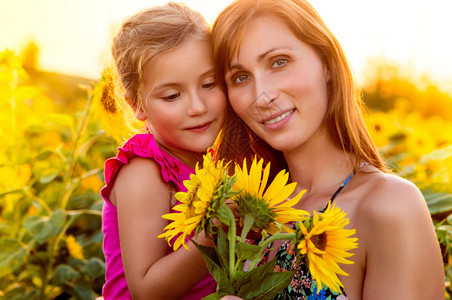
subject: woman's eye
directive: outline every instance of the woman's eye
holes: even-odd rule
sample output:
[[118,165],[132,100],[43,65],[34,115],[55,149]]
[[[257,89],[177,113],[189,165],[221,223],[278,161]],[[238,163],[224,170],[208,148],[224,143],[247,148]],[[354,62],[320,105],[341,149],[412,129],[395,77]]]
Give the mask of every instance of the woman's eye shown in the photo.
[[248,79],[249,77],[249,75],[242,75],[244,74],[233,77],[233,81],[232,79],[233,84],[238,84],[242,83]]
[[286,59],[277,59],[274,63],[273,61],[272,68],[279,68],[286,65],[288,62],[288,60]]
[[162,99],[165,101],[173,101],[177,99],[180,95],[180,93],[175,93],[167,96],[163,96]]

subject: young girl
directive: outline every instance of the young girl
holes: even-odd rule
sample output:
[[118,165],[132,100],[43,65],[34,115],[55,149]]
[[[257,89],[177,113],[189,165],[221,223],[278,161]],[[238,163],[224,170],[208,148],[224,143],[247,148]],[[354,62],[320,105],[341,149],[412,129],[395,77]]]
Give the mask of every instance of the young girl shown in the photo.
[[308,190],[296,207],[309,211],[321,211],[331,201],[347,213],[350,223],[347,228],[355,228],[359,245],[351,259],[355,264],[341,266],[349,276],[339,276],[345,288],[339,293],[316,286],[305,266],[295,265],[288,244],[273,245],[277,268],[295,268],[296,272],[290,286],[279,295],[277,299],[420,299],[444,299],[444,279],[441,255],[430,215],[421,193],[413,184],[390,173],[384,165],[363,121],[360,99],[356,96],[350,69],[339,43],[310,4],[303,0],[236,0],[219,15],[213,26],[214,58],[233,109],[243,121],[233,116],[227,120],[217,154],[228,159],[258,156],[267,158],[276,169],[288,167],[292,181],[299,183],[295,194],[304,189]]
[[[192,243],[188,243],[191,250],[181,249],[174,252],[164,239],[157,237],[168,223],[162,215],[170,212],[176,201],[174,194],[185,189],[182,182],[188,179],[196,163],[209,146],[213,143],[223,123],[226,104],[225,96],[217,84],[211,50],[210,29],[201,15],[185,6],[171,2],[166,5],[147,9],[127,19],[113,41],[112,51],[120,81],[125,91],[125,99],[135,112],[137,118],[145,122],[150,133],[135,135],[120,148],[116,157],[108,160],[105,166],[106,185],[101,192],[104,199],[103,216],[104,250],[106,261],[106,281],[103,291],[104,299],[199,299],[215,291],[216,286],[207,269],[201,256]],[[210,241],[201,237],[197,242],[208,245]]]

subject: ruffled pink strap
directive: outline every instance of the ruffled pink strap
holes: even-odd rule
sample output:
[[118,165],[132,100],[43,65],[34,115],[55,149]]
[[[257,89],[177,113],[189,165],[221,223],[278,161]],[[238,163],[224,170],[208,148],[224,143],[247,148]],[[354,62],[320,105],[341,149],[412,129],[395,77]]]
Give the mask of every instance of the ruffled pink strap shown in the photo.
[[101,194],[104,199],[108,199],[110,192],[120,168],[124,165],[129,163],[130,159],[137,157],[150,158],[155,160],[160,165],[162,177],[166,183],[170,181],[177,185],[177,190],[184,191],[183,181],[189,179],[190,173],[194,172],[193,168],[188,167],[172,156],[159,148],[152,134],[137,134],[127,141],[124,146],[118,149],[118,153],[116,157],[108,159],[105,164],[105,187],[101,190]]

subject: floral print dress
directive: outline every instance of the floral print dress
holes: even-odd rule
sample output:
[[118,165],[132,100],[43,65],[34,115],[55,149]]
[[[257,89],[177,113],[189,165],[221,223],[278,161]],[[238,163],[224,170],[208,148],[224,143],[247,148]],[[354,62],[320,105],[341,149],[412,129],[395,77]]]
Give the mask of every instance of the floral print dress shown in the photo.
[[[297,260],[293,243],[286,241],[279,249],[276,255],[275,271],[290,271],[295,270],[295,273],[290,285],[274,298],[274,300],[334,300],[349,300],[341,286],[341,292],[334,292],[325,286],[321,286],[321,291],[317,292],[318,287],[315,280],[313,281],[308,268],[303,262],[297,264]],[[355,174],[352,173],[332,196],[330,199],[331,203]],[[319,212],[325,211],[325,208]]]
[[309,273],[307,266],[303,263],[297,264],[297,260],[294,249],[294,245],[288,241],[281,246],[276,255],[275,271],[280,271],[295,270],[295,273],[291,283],[288,287],[275,297],[274,300],[287,300],[291,299],[302,300],[348,300],[342,288],[340,293],[336,293],[325,287],[322,288],[318,294],[317,289],[316,281],[313,281]]

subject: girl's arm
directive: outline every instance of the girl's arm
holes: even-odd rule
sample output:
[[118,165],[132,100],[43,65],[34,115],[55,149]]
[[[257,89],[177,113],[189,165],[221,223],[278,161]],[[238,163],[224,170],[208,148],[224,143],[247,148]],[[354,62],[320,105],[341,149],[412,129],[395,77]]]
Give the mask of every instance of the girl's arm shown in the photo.
[[[112,192],[118,213],[119,232],[122,256],[126,278],[131,295],[135,299],[177,299],[188,293],[208,272],[202,257],[192,243],[188,244],[190,251],[182,248],[173,253],[166,255],[169,249],[166,240],[157,237],[169,222],[160,216],[170,211],[170,198],[169,185],[162,179],[159,165],[153,160],[141,158],[133,158],[128,165],[122,167],[115,182]],[[205,244],[205,240],[197,240]]]
[[444,299],[445,292],[442,260],[439,245],[425,200],[419,190],[412,184],[393,175],[385,175],[383,180],[379,181],[373,189],[374,193],[364,200],[359,212],[360,224],[358,230],[363,230],[361,235],[366,239],[359,245],[366,247],[367,265],[362,298],[367,300],[376,299]]

